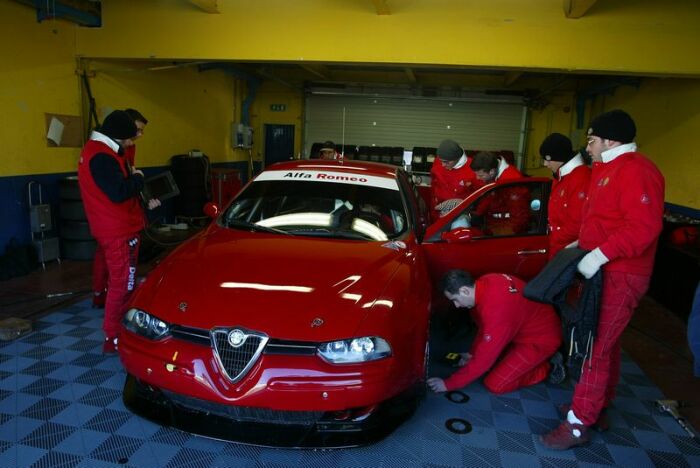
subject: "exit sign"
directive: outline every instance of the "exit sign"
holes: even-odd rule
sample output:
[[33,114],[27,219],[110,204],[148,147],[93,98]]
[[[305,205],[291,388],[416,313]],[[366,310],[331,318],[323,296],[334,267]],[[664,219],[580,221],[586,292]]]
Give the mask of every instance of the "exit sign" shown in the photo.
[[271,104],[270,106],[270,110],[274,112],[281,112],[286,111],[286,104]]

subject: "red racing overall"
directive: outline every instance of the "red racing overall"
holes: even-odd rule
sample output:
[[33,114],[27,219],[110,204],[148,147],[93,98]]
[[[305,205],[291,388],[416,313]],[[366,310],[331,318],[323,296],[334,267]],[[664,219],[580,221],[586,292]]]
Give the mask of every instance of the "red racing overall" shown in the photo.
[[446,169],[441,162],[439,158],[436,158],[431,168],[431,177],[430,200],[431,219],[437,219],[439,216],[439,210],[436,211],[436,205],[447,200],[454,199],[463,199],[483,185],[476,177],[475,173],[470,167],[471,161],[468,157],[465,164],[458,168]]
[[[93,306],[104,307],[105,301],[105,294],[108,288],[108,271],[104,251],[98,242],[93,261],[93,270],[92,289],[94,294],[93,299]],[[135,167],[136,144],[123,148],[124,153],[123,157],[131,167]]]
[[[79,185],[91,233],[95,238],[104,256],[104,264],[107,271],[94,271],[94,284],[107,276],[107,295],[105,305],[105,316],[103,327],[106,338],[115,338],[118,334],[121,320],[128,297],[134,289],[140,232],[144,226],[144,214],[136,193],[125,193],[123,202],[113,202],[97,184],[91,168],[91,162],[96,155],[107,155],[117,162],[124,181],[132,177],[128,171],[125,159],[114,150],[120,147],[107,137],[95,132],[82,150],[78,168]],[[95,266],[102,260],[96,257]]]
[[[521,186],[513,186],[493,190],[480,201],[472,213],[476,216],[485,216],[484,232],[490,235],[501,235],[518,234],[527,232],[530,218],[529,205],[530,198],[528,188]],[[514,166],[506,164],[502,159],[499,165],[499,173],[494,182],[501,182],[520,179],[522,175]]]
[[475,305],[470,312],[479,329],[470,350],[472,357],[464,366],[445,381],[446,390],[452,390],[466,386],[491,369],[484,381],[484,385],[493,393],[507,393],[522,387],[539,383],[547,377],[550,366],[548,360],[556,351],[561,343],[561,328],[560,321],[552,306],[528,300],[522,294],[525,283],[520,279],[504,274],[485,274],[475,282]]
[[620,375],[620,337],[640,299],[646,291],[652,271],[657,242],[661,231],[664,202],[664,178],[655,165],[642,155],[636,152],[636,144],[630,143],[610,150],[602,156],[609,161],[593,163],[589,196],[585,205],[579,241],[580,248],[591,250],[598,247],[609,260],[603,267],[603,287],[598,326],[590,362],[586,361],[580,381],[575,387],[572,405],[573,414],[587,426],[594,425],[601,411],[614,399],[616,386]]
[[549,238],[549,257],[552,258],[562,249],[579,238],[583,208],[589,190],[591,171],[583,162],[582,157],[578,155],[560,167],[557,175],[553,181],[548,206]]

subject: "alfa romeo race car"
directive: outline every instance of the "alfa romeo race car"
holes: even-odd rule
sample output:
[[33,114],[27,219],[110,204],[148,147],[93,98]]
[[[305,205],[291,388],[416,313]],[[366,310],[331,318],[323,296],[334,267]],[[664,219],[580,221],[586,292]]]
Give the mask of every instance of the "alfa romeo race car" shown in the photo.
[[[207,207],[214,220],[205,230],[171,252],[149,275],[130,300],[119,339],[119,355],[128,375],[124,390],[124,403],[134,412],[157,422],[211,437],[269,446],[304,447],[346,447],[380,440],[411,415],[424,392],[429,350],[429,321],[438,293],[432,286],[448,268],[466,268],[477,276],[490,271],[509,272],[528,279],[541,269],[547,259],[546,212],[549,180],[532,178],[506,184],[492,184],[477,191],[430,227],[424,202],[408,174],[395,166],[355,161],[298,161],[275,164],[254,178],[221,213],[215,204]],[[512,190],[514,185],[528,197],[528,230],[489,232],[490,216],[471,216],[471,210],[499,190]],[[503,213],[496,217],[503,225]]]

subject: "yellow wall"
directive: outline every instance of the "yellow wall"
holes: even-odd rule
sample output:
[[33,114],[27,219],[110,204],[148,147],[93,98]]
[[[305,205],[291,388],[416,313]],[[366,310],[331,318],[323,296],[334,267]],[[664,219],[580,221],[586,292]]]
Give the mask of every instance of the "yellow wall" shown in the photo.
[[[254,159],[262,161],[264,157],[264,124],[283,124],[295,126],[294,147],[294,154],[296,158],[301,153],[303,93],[299,90],[295,90],[275,82],[266,82],[259,88],[257,97],[251,109],[251,123],[254,133],[254,146],[253,151]],[[270,110],[270,104],[286,104],[286,110],[282,112]]]
[[156,66],[145,64],[125,63],[90,62],[87,68],[95,76],[90,80],[93,95],[97,103],[98,115],[101,119],[112,110],[132,107],[140,111],[149,121],[143,137],[137,143],[137,166],[154,166],[167,164],[170,157],[176,154],[183,154],[193,149],[201,150],[214,162],[230,161],[242,158],[231,149],[229,135],[231,122],[239,119],[239,104],[234,95],[234,79],[220,70],[199,72],[196,67],[171,67],[161,64]]
[[630,113],[637,125],[637,142],[640,151],[654,161],[666,178],[666,201],[676,204],[700,209],[700,152],[698,144],[698,135],[700,135],[700,80],[664,79],[649,79],[644,81],[639,90],[627,87],[621,88],[611,97],[604,99],[601,103],[605,111],[620,107]]
[[172,155],[185,153],[194,148],[204,151],[213,162],[247,160],[246,155],[230,148],[230,122],[240,121],[240,98],[235,96],[235,79],[221,71],[198,72],[196,67],[170,68],[151,70],[153,63],[83,61],[79,64],[75,57],[75,25],[60,20],[37,23],[34,9],[12,2],[1,2],[0,7],[0,54],[7,59],[0,62],[0,138],[4,155],[0,160],[0,176],[71,172],[76,170],[80,148],[56,148],[47,146],[44,112],[83,116],[87,124],[86,113],[81,104],[81,82],[76,70],[89,69],[90,83],[100,120],[113,109],[135,107],[150,120],[144,136],[138,142],[137,164],[141,167],[165,165]]
[[0,176],[71,171],[76,169],[79,148],[51,148],[47,145],[44,113],[80,115],[80,100],[78,79],[75,73],[74,44],[74,26],[59,21],[36,23],[36,11],[14,2],[0,2],[0,66],[0,146],[2,153],[0,160]]
[[528,69],[700,76],[700,61],[695,59],[700,38],[700,3],[696,0],[675,0],[671,2],[655,0],[601,0],[581,19],[566,19],[561,0],[390,0],[391,15],[377,15],[371,0],[227,0],[218,2],[220,14],[207,14],[186,1],[151,1],[111,0],[103,3],[103,27],[78,29],[77,52],[87,57],[276,61],[426,64],[492,68],[515,67]]
[[576,117],[575,98],[573,92],[568,93],[559,93],[547,96],[549,103],[545,108],[531,109],[530,114],[528,138],[528,142],[525,154],[524,168],[529,175],[538,176],[551,176],[551,171],[543,167],[539,152],[539,148],[543,140],[550,134],[554,132],[561,133],[572,139],[572,143],[575,149],[581,140],[577,138],[578,134],[575,130],[576,124]]
[[549,96],[551,103],[543,109],[531,111],[529,138],[525,158],[527,172],[532,175],[550,176],[551,172],[540,167],[539,145],[546,136],[553,132],[559,132],[572,138],[575,150],[585,144],[585,136],[591,117],[612,109],[620,108],[630,113],[637,125],[637,142],[640,151],[654,161],[666,178],[666,202],[700,209],[700,152],[696,136],[700,134],[700,80],[669,78],[665,79],[649,78],[643,80],[639,88],[628,86],[618,87],[612,95],[601,95],[587,105],[583,129],[576,129],[575,101],[573,92]]

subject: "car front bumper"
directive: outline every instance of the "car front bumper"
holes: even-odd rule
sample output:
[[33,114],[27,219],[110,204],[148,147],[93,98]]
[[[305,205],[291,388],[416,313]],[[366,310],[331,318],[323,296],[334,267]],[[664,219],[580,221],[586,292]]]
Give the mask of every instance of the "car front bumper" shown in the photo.
[[417,384],[398,395],[377,405],[340,411],[293,411],[224,405],[159,389],[144,382],[129,374],[125,382],[123,399],[126,406],[135,413],[164,426],[171,426],[184,431],[212,438],[262,446],[296,448],[338,448],[358,446],[376,442],[384,438],[403,422],[411,416],[424,393],[424,385]]

